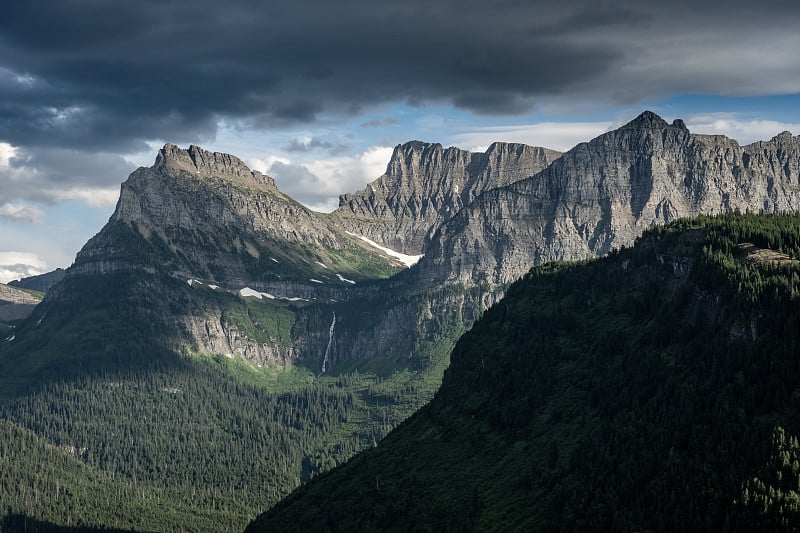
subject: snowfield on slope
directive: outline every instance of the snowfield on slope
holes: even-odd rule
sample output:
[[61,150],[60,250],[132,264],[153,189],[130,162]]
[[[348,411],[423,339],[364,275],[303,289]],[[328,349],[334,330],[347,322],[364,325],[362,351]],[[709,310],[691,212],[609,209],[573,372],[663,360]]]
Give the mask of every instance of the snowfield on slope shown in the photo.
[[382,251],[386,254],[397,259],[408,267],[410,267],[418,262],[424,255],[424,254],[414,256],[401,253],[381,245],[361,235],[359,235],[346,231],[347,234],[358,238],[370,245]]

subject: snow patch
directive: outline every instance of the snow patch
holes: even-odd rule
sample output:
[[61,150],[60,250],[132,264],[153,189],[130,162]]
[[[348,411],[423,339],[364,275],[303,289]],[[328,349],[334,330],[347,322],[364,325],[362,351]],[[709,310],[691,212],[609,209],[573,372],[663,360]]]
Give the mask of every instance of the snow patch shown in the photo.
[[319,261],[314,261],[321,266],[326,269],[328,269],[328,267],[323,263]]
[[216,285],[210,284],[207,286],[213,290],[217,290],[219,287]]
[[310,281],[316,283],[322,284],[323,282],[319,280],[311,278]]
[[12,335],[5,340],[9,343],[15,340],[15,334],[12,334]]
[[262,292],[256,291],[248,287],[240,289],[239,294],[243,297],[254,297],[258,299],[266,298],[269,299],[275,299],[276,297],[269,293]]
[[356,284],[356,282],[354,281],[343,277],[341,274],[337,273],[336,275],[340,281],[352,284]]
[[410,267],[418,262],[425,255],[423,254],[414,256],[401,253],[376,243],[373,241],[361,235],[359,235],[346,231],[345,233],[358,238],[370,245],[382,251],[388,255],[397,259],[408,267]]
[[271,260],[276,263],[279,263],[279,261],[273,257],[270,257]]

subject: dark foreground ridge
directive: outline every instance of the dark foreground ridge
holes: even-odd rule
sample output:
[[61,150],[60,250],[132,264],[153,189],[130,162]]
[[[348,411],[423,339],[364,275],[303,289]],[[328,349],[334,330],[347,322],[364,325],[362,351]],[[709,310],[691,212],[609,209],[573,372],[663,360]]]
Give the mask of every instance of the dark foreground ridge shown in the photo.
[[800,444],[800,216],[729,215],[680,221],[645,233],[634,246],[601,259],[574,263],[556,262],[537,267],[510,288],[504,300],[493,306],[457,344],[442,386],[432,402],[392,432],[376,447],[302,487],[252,523],[247,531],[589,531],[795,531],[800,521]]

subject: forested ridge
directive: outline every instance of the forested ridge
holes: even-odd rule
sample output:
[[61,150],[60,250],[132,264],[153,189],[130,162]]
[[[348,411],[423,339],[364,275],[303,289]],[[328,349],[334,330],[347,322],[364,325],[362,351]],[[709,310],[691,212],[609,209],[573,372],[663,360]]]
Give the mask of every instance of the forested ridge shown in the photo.
[[631,247],[596,260],[573,263],[550,263],[532,269],[457,342],[441,388],[430,403],[388,435],[379,445],[303,486],[256,520],[247,531],[480,531],[798,531],[800,520],[800,216],[732,214],[676,222],[647,232]]
[[[378,442],[392,428],[428,401],[438,386],[455,339],[463,332],[463,318],[456,312],[439,317],[428,338],[420,342],[406,361],[371,359],[366,368],[357,361],[341,361],[325,375],[318,376],[322,354],[302,359],[297,366],[266,365],[262,368],[238,358],[200,353],[180,343],[182,325],[175,317],[210,303],[223,305],[227,316],[248,334],[265,339],[303,336],[317,321],[328,321],[335,304],[280,304],[195,288],[165,275],[121,272],[100,277],[72,276],[55,289],[66,295],[55,305],[43,304],[18,330],[18,339],[1,347],[0,358],[0,454],[4,458],[0,471],[4,479],[0,501],[8,529],[27,522],[41,529],[63,527],[112,528],[152,531],[236,531],[306,480]],[[336,304],[341,329],[381,305],[395,305],[398,299],[414,307],[432,297],[427,293],[409,294],[385,289],[380,295]]]

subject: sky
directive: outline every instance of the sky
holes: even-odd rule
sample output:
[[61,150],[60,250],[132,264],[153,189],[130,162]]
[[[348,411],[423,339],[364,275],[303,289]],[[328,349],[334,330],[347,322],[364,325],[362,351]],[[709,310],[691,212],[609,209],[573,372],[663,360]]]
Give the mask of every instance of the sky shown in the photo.
[[114,0],[25,0],[2,5],[0,20],[0,283],[70,265],[82,245],[102,228],[114,210],[120,184],[136,167],[152,165],[157,151],[165,142],[236,154],[255,169],[273,176],[282,190],[315,210],[335,209],[338,195],[358,190],[383,173],[394,146],[412,139],[481,151],[494,141],[513,141],[564,150],[624,123],[648,108],[668,120],[683,118],[692,132],[726,134],[743,144],[772,137],[785,129],[800,135],[800,4],[794,0],[663,1],[405,0],[398,2],[352,0],[234,1]]

